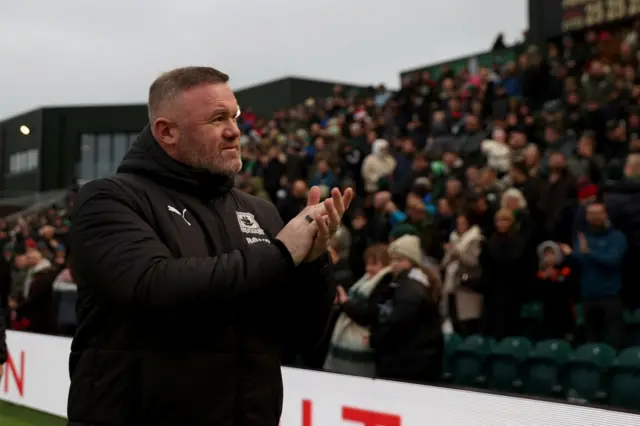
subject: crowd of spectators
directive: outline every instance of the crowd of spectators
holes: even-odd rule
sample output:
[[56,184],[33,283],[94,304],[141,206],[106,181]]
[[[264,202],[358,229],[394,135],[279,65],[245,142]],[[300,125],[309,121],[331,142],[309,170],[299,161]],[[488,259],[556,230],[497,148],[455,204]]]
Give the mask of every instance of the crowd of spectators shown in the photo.
[[77,188],[71,188],[66,200],[43,211],[20,216],[13,220],[0,220],[0,245],[2,249],[2,257],[0,261],[0,312],[4,314],[4,320],[10,329],[49,334],[71,335],[75,329],[75,285],[66,264],[69,253],[67,239],[70,222],[68,214]]
[[[377,376],[425,380],[432,375],[423,365],[443,353],[438,329],[466,336],[477,333],[497,339],[525,334],[525,312],[538,305],[542,325],[532,332],[535,339],[565,338],[575,344],[598,340],[619,349],[630,343],[623,331],[623,315],[640,307],[637,258],[640,248],[640,124],[637,32],[634,27],[567,36],[546,46],[526,46],[517,61],[483,69],[454,71],[444,66],[437,79],[425,71],[404,79],[400,90],[394,93],[381,86],[360,94],[337,87],[329,99],[311,99],[266,121],[245,110],[241,117],[244,168],[237,187],[275,202],[285,222],[301,211],[309,185],[320,185],[326,193],[332,186],[353,186],[360,197],[351,208],[344,228],[331,245],[339,294],[333,333],[315,354],[293,361],[303,366],[366,375],[377,369]],[[416,276],[429,289],[422,304],[409,304],[399,277]],[[395,303],[394,318],[385,317],[384,303]]]
[[[332,187],[354,187],[358,196],[330,247],[338,293],[334,321],[325,341],[314,352],[298,357],[284,353],[284,363],[353,374],[416,381],[437,381],[441,374],[444,333],[481,334],[498,339],[525,334],[526,309],[541,305],[542,326],[532,332],[536,339],[561,338],[574,342],[599,341],[620,349],[630,343],[622,330],[623,314],[640,308],[639,263],[634,261],[640,253],[640,94],[638,31],[634,27],[566,36],[546,46],[527,46],[517,61],[474,70],[465,69],[455,72],[444,65],[437,79],[425,71],[405,79],[396,93],[381,86],[358,92],[336,86],[332,97],[311,100],[264,120],[246,108],[240,117],[243,169],[235,184],[239,189],[274,202],[286,223],[304,208],[308,187],[318,184],[326,195]],[[72,277],[65,267],[68,221],[65,209],[53,209],[10,224],[0,223],[0,240],[3,246],[1,289],[11,328],[47,333],[72,334]],[[384,306],[391,303],[396,307],[390,316]],[[577,330],[582,316],[584,320],[583,333]]]

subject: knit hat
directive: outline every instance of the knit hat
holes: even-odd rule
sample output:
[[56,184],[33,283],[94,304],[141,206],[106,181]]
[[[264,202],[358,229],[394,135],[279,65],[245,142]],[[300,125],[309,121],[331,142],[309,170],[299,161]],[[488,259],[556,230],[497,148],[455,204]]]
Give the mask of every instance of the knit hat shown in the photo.
[[389,235],[392,240],[396,240],[406,235],[410,235],[417,236],[418,234],[418,229],[412,225],[407,223],[403,223],[398,225],[393,228]]
[[417,265],[422,265],[423,259],[423,255],[420,243],[420,239],[414,235],[403,235],[403,236],[393,241],[390,245],[388,250],[389,254],[393,254],[400,255],[409,259]]
[[596,196],[598,192],[598,188],[596,185],[592,184],[584,184],[579,188],[578,193],[578,199],[582,201],[592,197]]

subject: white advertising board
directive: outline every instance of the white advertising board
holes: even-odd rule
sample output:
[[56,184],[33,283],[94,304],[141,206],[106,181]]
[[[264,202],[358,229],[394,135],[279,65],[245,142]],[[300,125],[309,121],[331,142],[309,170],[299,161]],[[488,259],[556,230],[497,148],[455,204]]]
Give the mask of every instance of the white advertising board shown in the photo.
[[[587,407],[495,395],[477,392],[391,382],[294,369],[283,368],[283,376],[285,399],[280,426],[425,426],[636,426],[640,426],[640,415],[631,414]],[[0,399],[59,416],[66,416],[66,402],[69,383],[68,372],[68,358],[71,340],[64,338],[9,331],[7,337],[11,360],[5,365],[5,374],[0,383]]]

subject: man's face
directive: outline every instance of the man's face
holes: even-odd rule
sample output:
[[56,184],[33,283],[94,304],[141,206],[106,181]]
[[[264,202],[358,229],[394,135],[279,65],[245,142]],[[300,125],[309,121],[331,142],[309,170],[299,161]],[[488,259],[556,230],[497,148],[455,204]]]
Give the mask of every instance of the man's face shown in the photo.
[[452,198],[456,197],[460,194],[462,187],[461,189],[461,184],[459,180],[453,179],[452,180],[448,180],[446,183],[446,194],[447,196]]
[[580,140],[578,146],[578,152],[583,156],[588,157],[592,155],[593,153],[593,142],[591,138],[583,136]]
[[293,192],[294,197],[301,199],[305,199],[307,192],[307,186],[305,182],[301,180],[298,180],[294,182],[293,189],[292,194]]
[[559,139],[559,135],[558,134],[554,129],[547,127],[545,130],[544,137],[545,141],[550,144],[554,144]]
[[553,170],[561,170],[565,168],[566,166],[565,156],[560,153],[555,153],[553,154],[552,154],[549,160],[549,167]]
[[449,203],[445,198],[442,198],[438,200],[438,210],[441,216],[448,216],[452,215],[452,211],[451,207]]
[[209,84],[196,87],[183,93],[179,112],[176,116],[176,122],[180,136],[176,146],[178,160],[193,167],[208,170],[215,173],[233,175],[239,172],[242,166],[240,151],[240,133],[236,121],[239,109],[236,99],[230,87],[226,84]]
[[468,132],[472,132],[477,130],[478,128],[478,121],[476,117],[472,116],[467,116],[466,120],[465,121],[465,128]]
[[526,145],[527,141],[526,136],[525,134],[518,131],[514,132],[512,132],[510,136],[510,144],[513,149],[523,149]]
[[323,174],[329,171],[329,166],[327,162],[323,160],[317,163],[317,168],[318,172]]
[[425,158],[421,156],[418,156],[414,159],[413,164],[413,168],[417,170],[423,170],[427,168],[428,166],[428,162]]
[[40,252],[38,250],[34,249],[29,249],[27,252],[26,256],[27,260],[27,265],[30,266],[35,266],[42,260],[42,256]]
[[588,206],[586,214],[586,218],[589,224],[598,227],[604,226],[607,219],[607,214],[605,209],[602,204],[593,204]]

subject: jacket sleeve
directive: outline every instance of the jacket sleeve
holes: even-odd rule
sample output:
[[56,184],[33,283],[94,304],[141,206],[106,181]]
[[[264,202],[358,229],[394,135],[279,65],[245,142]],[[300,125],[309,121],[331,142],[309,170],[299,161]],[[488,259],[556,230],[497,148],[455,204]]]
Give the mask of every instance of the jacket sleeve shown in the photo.
[[584,254],[585,261],[592,261],[601,265],[610,267],[619,266],[621,263],[627,247],[626,237],[620,232],[616,230],[611,233],[608,238],[610,243],[604,248],[590,248],[590,251]]
[[377,306],[369,304],[358,303],[350,300],[347,300],[341,307],[342,311],[351,319],[358,324],[364,327],[371,326],[375,321],[377,317]]
[[[304,262],[294,268],[293,272],[286,277],[285,285],[281,292],[284,303],[279,307],[284,343],[291,349],[297,351],[305,351],[313,349],[320,343],[327,332],[332,315],[336,291],[335,286],[331,280],[332,267],[329,255],[326,253],[313,262]],[[263,202],[257,207],[263,211],[273,225],[270,230],[271,234],[275,235],[285,226],[274,205],[268,202]]]
[[328,254],[324,254],[315,261],[301,264],[295,268],[291,278],[287,284],[288,288],[287,297],[289,301],[286,305],[292,308],[290,317],[288,322],[290,326],[288,331],[294,348],[301,350],[309,350],[314,348],[320,343],[327,332],[331,317],[334,311],[333,306],[336,293],[335,285],[331,282],[331,262]]
[[139,204],[114,183],[106,180],[96,180],[85,185],[80,191],[73,216],[70,234],[71,256],[70,262],[72,273],[78,282],[80,291],[83,285],[92,287],[99,297],[120,305],[150,310],[170,310],[213,301],[235,301],[252,292],[281,285],[293,269],[293,262],[286,248],[279,240],[271,244],[253,244],[242,250],[235,250],[216,257],[188,258],[175,258],[150,224],[145,221],[139,212]]

